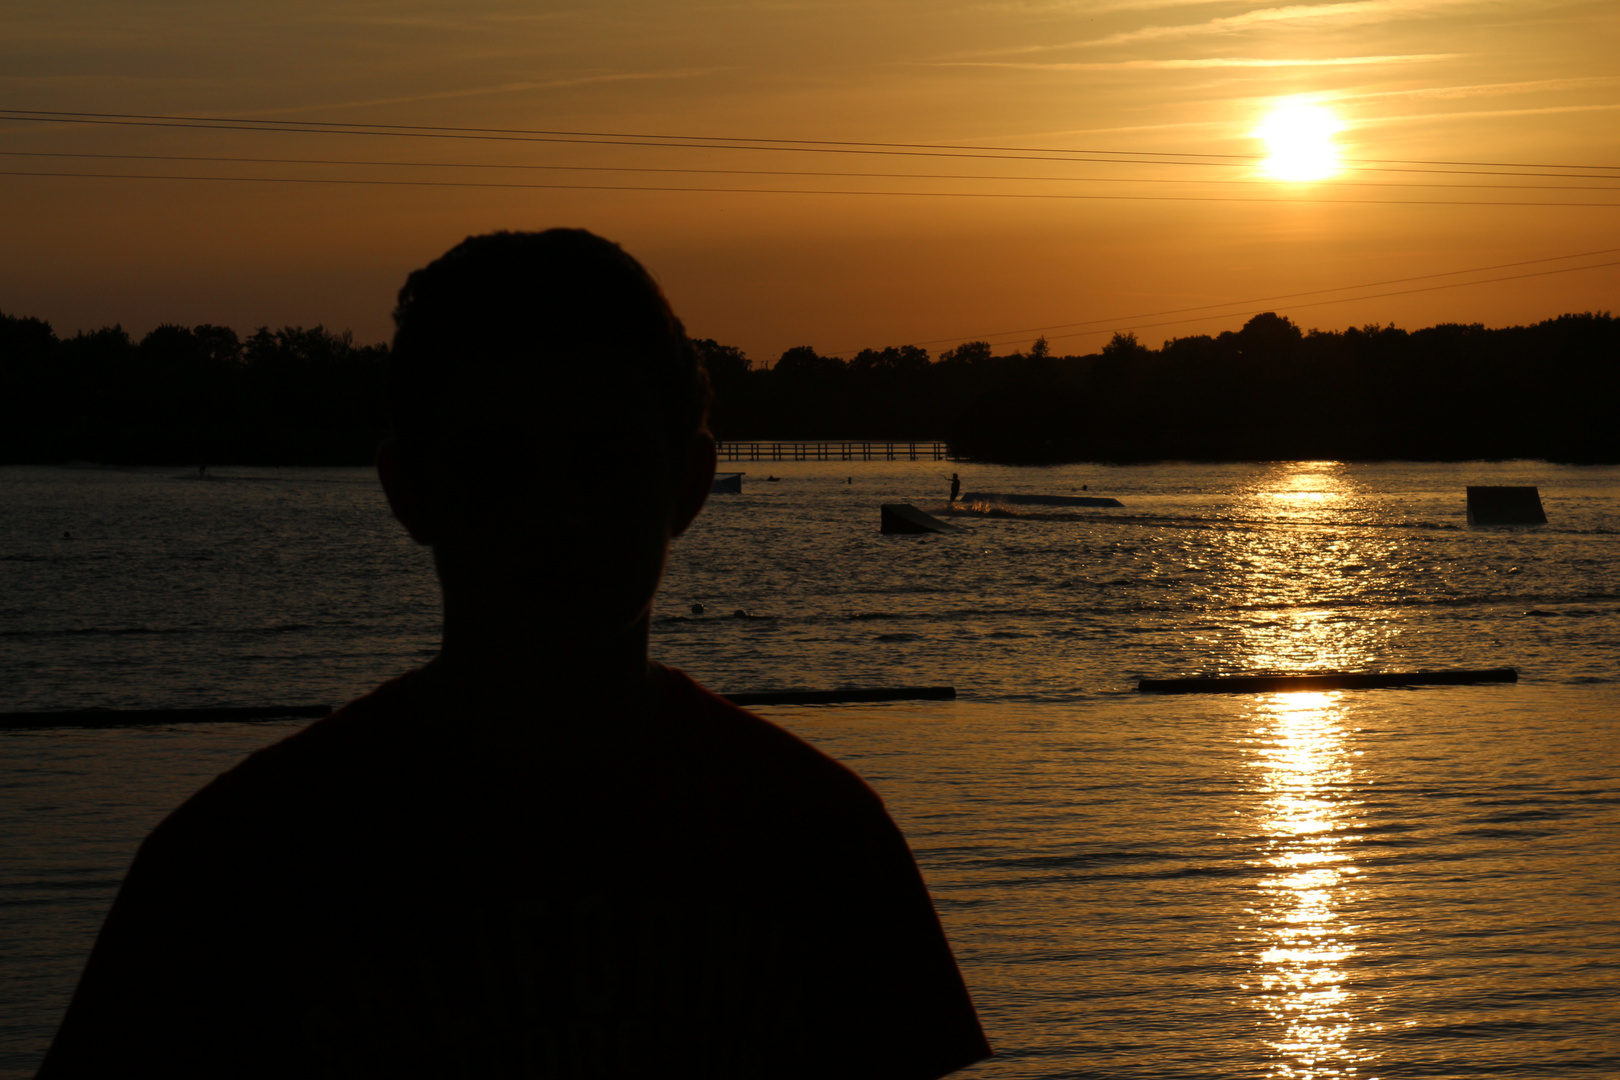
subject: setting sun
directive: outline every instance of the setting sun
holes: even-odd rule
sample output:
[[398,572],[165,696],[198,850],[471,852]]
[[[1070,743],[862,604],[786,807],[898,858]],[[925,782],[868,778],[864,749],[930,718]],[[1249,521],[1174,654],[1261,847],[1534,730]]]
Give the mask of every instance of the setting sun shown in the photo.
[[1284,101],[1275,106],[1253,134],[1267,143],[1268,155],[1262,166],[1264,173],[1275,179],[1290,181],[1310,181],[1323,179],[1333,174],[1338,168],[1338,151],[1331,138],[1343,126],[1332,112],[1323,107],[1296,101]]

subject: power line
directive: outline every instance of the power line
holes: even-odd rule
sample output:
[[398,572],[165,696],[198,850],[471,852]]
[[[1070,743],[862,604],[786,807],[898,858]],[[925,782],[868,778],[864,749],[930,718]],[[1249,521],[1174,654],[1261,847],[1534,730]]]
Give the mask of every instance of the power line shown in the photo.
[[[1078,333],[1104,332],[1120,328],[1119,324],[1133,320],[1204,311],[1212,312],[1207,318],[1230,317],[1240,313],[1232,312],[1213,313],[1222,308],[1243,307],[1335,292],[1343,292],[1466,274],[1482,273],[1550,262],[1620,253],[1620,247],[1443,272],[1323,289],[1153,312],[1018,329],[966,337],[959,335],[913,342],[917,345],[931,345],[949,341],[977,340],[1065,329],[1078,326],[1104,326],[1104,330],[1084,331]],[[830,355],[840,355],[851,350],[844,350]],[[1588,267],[1574,267],[1566,269],[1577,270]],[[1356,296],[1345,300],[1362,299]],[[1468,281],[1457,285],[1473,284]],[[1055,336],[1079,336],[1077,334]]]
[[[1027,160],[1072,163],[1234,167],[1247,167],[1265,155],[1205,154],[1166,152],[1144,157],[1149,152],[1068,150],[972,147],[955,150],[907,149],[861,149],[869,146],[925,147],[930,144],[813,143],[809,140],[758,140],[727,139],[718,142],[652,141],[699,138],[695,136],[623,136],[610,133],[548,134],[502,134],[523,129],[432,128],[403,125],[342,125],[310,121],[321,126],[264,126],[303,124],[291,121],[236,121],[200,119],[101,119],[120,114],[16,115],[23,110],[0,110],[23,121],[232,131],[374,136],[606,146],[639,146],[661,148],[736,150],[994,160]],[[1550,178],[1591,178],[1593,173],[1504,172],[1500,169],[1545,169],[1620,170],[1620,166],[1400,161],[1396,159],[1341,159],[1352,163],[1345,171],[1520,176]],[[1442,169],[1396,167],[1392,165],[1442,165]],[[1227,160],[1169,160],[1165,158],[1218,158]],[[1104,154],[1111,157],[1055,156],[1051,155]],[[766,141],[785,145],[759,145]],[[1478,166],[1482,171],[1462,166]]]
[[[339,134],[669,148],[778,151],[1104,164],[1245,166],[1265,155],[1128,151],[598,132],[273,120],[0,109],[0,115],[26,121],[306,134]],[[365,179],[341,178],[0,171],[0,176],[185,181],[692,193],[833,195],[954,198],[984,198],[1426,206],[1620,208],[1620,202],[1424,199],[1346,199],[1305,196],[1276,197],[908,191]],[[7,156],[375,167],[459,168],[745,176],[1126,183],[1267,184],[1257,180],[1023,176],[922,173],[855,172],[375,161],[136,154],[91,154],[0,151]],[[1121,322],[1275,302],[1279,300],[1613,253],[1620,248],[1257,299],[976,336],[982,339],[1108,323],[1106,329],[1053,334],[1058,338],[1156,327],[1257,313],[1236,311],[1120,326]],[[1620,179],[1600,172],[1620,170],[1620,166],[1393,159],[1341,159],[1352,172],[1393,172],[1441,175],[1520,176],[1539,179]],[[1293,304],[1298,309],[1616,266],[1618,261]],[[1368,182],[1326,181],[1336,187],[1474,188],[1514,190],[1589,191],[1620,190],[1608,186],[1573,185]],[[970,340],[959,336],[920,343]],[[1584,170],[1576,173],[1551,173],[1552,169]],[[1542,170],[1534,172],[1501,172],[1508,169]]]
[[482,181],[454,181],[252,176],[209,176],[170,174],[131,174],[84,172],[0,170],[0,176],[59,178],[79,178],[362,186],[507,189],[532,190],[587,190],[662,193],[767,194],[944,198],[1075,200],[1086,201],[1147,201],[1386,206],[1439,206],[1620,209],[1620,201],[1600,202],[1501,200],[1416,199],[1342,199],[1307,196],[1274,197],[995,192],[951,192],[821,189],[530,183]]
[[[753,137],[492,128],[486,127],[389,124],[383,123],[230,118],[37,110],[0,109],[0,113],[23,119],[34,117],[65,117],[146,120],[171,120],[215,124],[280,125],[262,130],[346,129],[337,133],[365,133],[354,129],[427,132],[553,136],[575,138],[639,139],[673,139],[742,144],[778,143],[789,145],[832,147],[871,147],[895,149],[962,150],[1016,153],[1076,153],[1115,155],[1123,157],[1172,157],[1262,160],[1268,155],[1191,152],[1139,151],[986,146],[982,145]],[[1363,164],[1437,165],[1500,168],[1550,168],[1620,170],[1620,165],[1547,164],[1399,159],[1342,159]],[[755,146],[746,148],[767,149],[771,147]]]
[[[1188,165],[1193,164],[1236,166],[1243,162],[1124,161],[1108,158],[1086,158],[1049,156],[1064,151],[1045,151],[1046,156],[888,149],[859,149],[860,144],[844,144],[840,146],[777,145],[757,145],[738,142],[676,142],[628,137],[617,138],[599,137],[474,133],[485,129],[417,130],[397,127],[379,131],[360,127],[277,127],[251,126],[239,123],[207,123],[159,120],[67,119],[40,116],[12,117],[31,122],[87,124],[225,131],[378,136],[601,146],[640,146],[660,148],[737,150],[757,150],[783,152],[965,158],[989,160],[1034,160],[1087,163]],[[664,136],[664,140],[684,138],[680,136]]]
[[[1292,308],[1315,307],[1341,303],[1383,298],[1491,283],[1524,279],[1607,267],[1620,266],[1620,260],[1610,262],[1571,267],[1473,281],[1444,284],[1363,296],[1341,298],[1288,305]],[[1127,330],[1142,329],[1200,320],[1196,318],[1157,323],[1136,325],[1120,328]],[[1100,333],[1108,331],[1086,331],[1057,337],[1082,336],[1087,333]],[[1231,314],[1236,315],[1247,314],[1252,316],[1263,312],[1251,311]]]
[[[1609,267],[1620,266],[1620,260],[1609,262],[1541,271],[1473,281],[1450,283],[1362,296],[1345,297],[1287,305],[1292,309],[1312,307],[1405,295],[1498,282],[1508,281]],[[1074,331],[1069,333],[1050,335],[1055,338],[1065,338],[1115,332],[1162,327],[1219,318],[1234,318],[1264,313],[1261,309],[1229,312],[1147,323],[1110,327],[1106,329]],[[963,340],[983,340],[987,337],[998,337],[1014,333],[1027,333],[1032,331],[1011,331],[998,334],[977,336],[970,338],[945,338],[919,344],[932,344],[940,341]],[[1268,301],[1243,301],[1225,305],[1210,305],[1215,306],[1245,306]],[[831,355],[842,355],[855,350],[845,350]],[[1178,309],[1185,312],[1200,309]],[[1061,324],[1066,325],[1086,325],[1082,324]],[[1470,271],[1460,271],[1455,273],[1465,273]]]
[[[932,180],[976,180],[1072,183],[1169,184],[1271,186],[1271,181],[1248,179],[1204,179],[928,173],[902,172],[697,168],[414,161],[144,154],[0,150],[0,156],[87,159],[262,164],[317,165],[405,168],[431,168],[711,175],[853,178],[886,178]],[[1381,182],[1323,180],[1325,186],[1340,187],[1577,191],[1617,191],[1620,185],[1579,185]]]

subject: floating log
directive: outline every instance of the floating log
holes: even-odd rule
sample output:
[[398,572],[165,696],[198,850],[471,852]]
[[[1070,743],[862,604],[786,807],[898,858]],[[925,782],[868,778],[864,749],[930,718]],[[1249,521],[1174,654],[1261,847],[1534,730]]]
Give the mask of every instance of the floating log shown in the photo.
[[1517,682],[1516,668],[1504,668],[1400,672],[1331,672],[1327,673],[1238,675],[1178,678],[1141,678],[1137,689],[1142,692],[1183,694],[1188,693],[1261,693],[1396,687],[1412,685],[1451,685],[1490,682]]
[[959,495],[955,501],[959,504],[970,504],[980,502],[1013,505],[1073,506],[1104,507],[1123,507],[1123,503],[1116,499],[1107,497],[1073,496],[1005,493],[968,493]]
[[1536,486],[1467,486],[1467,520],[1470,525],[1495,525],[1542,524],[1548,522]]
[[[322,718],[333,711],[329,705],[266,706],[139,709],[96,708],[75,710],[0,712],[0,729],[39,729],[61,727],[109,728],[212,722],[246,722],[301,718]],[[955,687],[909,687],[750,692],[722,695],[737,705],[825,704],[917,700],[955,700]]]
[[944,533],[961,531],[956,526],[938,519],[909,504],[895,503],[881,504],[881,532],[901,534]]
[[725,472],[715,474],[711,484],[711,493],[741,493],[743,472]]
[[954,700],[956,693],[954,687],[899,687],[895,688],[862,688],[838,690],[767,691],[724,694],[725,698],[738,706],[797,704],[819,704],[876,702],[910,700]]
[[75,710],[0,713],[0,729],[71,727],[107,728],[182,723],[231,722],[324,717],[332,711],[329,705],[288,705],[283,706],[212,707],[161,709],[122,709],[98,708]]

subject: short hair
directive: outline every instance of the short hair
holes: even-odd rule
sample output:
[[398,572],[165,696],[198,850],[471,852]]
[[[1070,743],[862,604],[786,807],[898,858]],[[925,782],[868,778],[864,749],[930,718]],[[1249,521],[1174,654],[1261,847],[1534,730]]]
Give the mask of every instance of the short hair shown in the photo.
[[652,276],[618,245],[580,228],[535,232],[500,232],[470,237],[427,266],[412,273],[399,293],[389,365],[388,406],[396,440],[408,451],[448,460],[498,447],[505,438],[531,434],[535,428],[565,437],[600,436],[634,426],[640,434],[661,434],[664,453],[676,455],[705,427],[711,393],[702,362]]

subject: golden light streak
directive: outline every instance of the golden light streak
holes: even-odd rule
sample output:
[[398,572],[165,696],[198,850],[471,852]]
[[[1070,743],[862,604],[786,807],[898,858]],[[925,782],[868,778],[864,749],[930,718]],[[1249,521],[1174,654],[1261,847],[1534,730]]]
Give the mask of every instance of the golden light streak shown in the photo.
[[1263,858],[1256,963],[1262,1006],[1269,1015],[1267,1043],[1272,1076],[1315,1080],[1354,1076],[1368,1057],[1355,1045],[1365,1024],[1363,1008],[1347,985],[1346,963],[1356,955],[1357,927],[1346,919],[1344,908],[1358,873],[1351,852],[1353,805],[1344,798],[1353,778],[1352,755],[1346,750],[1342,692],[1273,694],[1261,700],[1255,767],[1259,769],[1258,788],[1267,796],[1259,809],[1260,825],[1269,836]]

